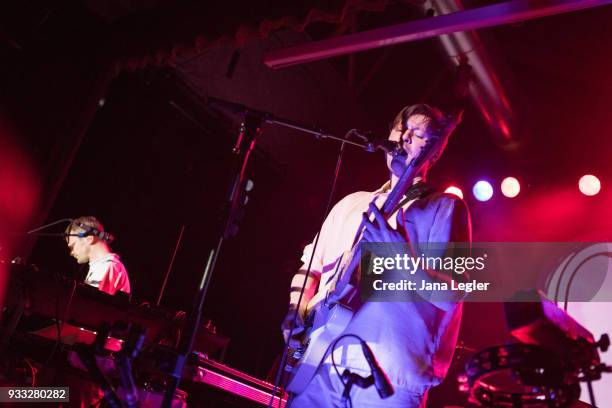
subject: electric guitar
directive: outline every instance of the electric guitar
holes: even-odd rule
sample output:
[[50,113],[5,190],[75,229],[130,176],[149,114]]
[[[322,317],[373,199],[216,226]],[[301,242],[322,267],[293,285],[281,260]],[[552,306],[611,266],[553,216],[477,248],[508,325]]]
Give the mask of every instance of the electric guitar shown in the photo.
[[[286,369],[289,373],[286,389],[290,392],[298,394],[302,392],[314,376],[316,371],[328,353],[331,345],[343,332],[351,320],[354,313],[347,305],[356,293],[357,278],[359,262],[359,241],[365,225],[363,220],[356,233],[352,249],[344,254],[338,263],[338,269],[329,283],[323,288],[319,288],[316,295],[310,300],[306,308],[306,329],[301,333],[300,346],[296,349],[291,350]],[[447,127],[439,138],[429,138],[417,157],[411,161],[386,199],[381,209],[381,214],[388,219],[425,164],[433,157],[441,144],[446,142],[451,129],[458,123],[459,117],[451,119]],[[367,216],[371,215],[368,209]]]

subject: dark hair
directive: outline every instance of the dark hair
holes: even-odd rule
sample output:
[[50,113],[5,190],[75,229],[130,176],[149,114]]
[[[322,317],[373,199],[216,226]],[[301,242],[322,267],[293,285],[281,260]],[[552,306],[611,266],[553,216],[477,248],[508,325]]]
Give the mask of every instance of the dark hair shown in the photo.
[[392,124],[391,129],[395,129],[399,125],[404,132],[407,121],[412,115],[424,115],[428,120],[428,132],[432,138],[438,139],[442,139],[436,152],[430,160],[429,168],[437,161],[446,147],[450,135],[461,120],[461,113],[454,115],[446,115],[439,109],[423,103],[410,105],[403,108],[396,116]]
[[408,119],[414,115],[422,115],[428,118],[430,131],[434,137],[440,133],[446,126],[447,122],[447,118],[439,109],[423,103],[410,105],[403,108],[396,116],[392,124],[392,129],[396,129],[400,124],[403,131]]

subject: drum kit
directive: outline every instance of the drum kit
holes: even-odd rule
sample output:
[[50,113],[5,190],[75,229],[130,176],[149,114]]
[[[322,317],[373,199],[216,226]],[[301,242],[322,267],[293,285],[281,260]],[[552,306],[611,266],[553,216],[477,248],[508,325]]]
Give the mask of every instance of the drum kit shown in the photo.
[[578,401],[581,394],[580,383],[587,383],[591,405],[596,408],[595,397],[592,388],[592,383],[600,379],[603,373],[612,372],[612,367],[602,362],[599,353],[607,351],[610,344],[609,335],[603,334],[597,342],[592,334],[553,302],[547,298],[543,292],[538,290],[532,290],[523,294],[533,301],[529,302],[508,302],[504,304],[507,325],[510,333],[517,342],[488,348],[474,354],[465,365],[465,372],[458,377],[459,389],[468,394],[469,401],[482,407],[537,408],[556,408],[590,406]]

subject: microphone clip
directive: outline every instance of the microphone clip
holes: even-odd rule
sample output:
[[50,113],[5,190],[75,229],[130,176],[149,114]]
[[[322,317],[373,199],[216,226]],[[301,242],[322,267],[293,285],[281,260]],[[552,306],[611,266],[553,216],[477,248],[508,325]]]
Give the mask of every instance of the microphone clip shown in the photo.
[[372,153],[378,151],[376,150],[381,150],[388,154],[395,156],[402,154],[403,150],[400,144],[396,142],[390,140],[377,138],[373,135],[371,131],[365,131],[356,129],[352,129],[348,132],[348,136],[355,136],[365,143],[364,149],[368,152]]

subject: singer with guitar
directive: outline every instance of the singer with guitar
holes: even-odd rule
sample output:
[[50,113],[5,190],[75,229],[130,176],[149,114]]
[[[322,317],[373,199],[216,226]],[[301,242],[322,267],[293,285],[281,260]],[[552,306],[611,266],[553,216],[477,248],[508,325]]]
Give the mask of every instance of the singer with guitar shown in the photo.
[[[377,191],[353,193],[340,200],[330,212],[320,231],[313,255],[314,242],[305,248],[302,260],[304,264],[291,283],[289,312],[282,325],[284,337],[297,349],[287,388],[293,394],[290,407],[341,407],[351,404],[355,407],[425,407],[427,391],[442,381],[451,362],[458,334],[462,312],[461,295],[449,293],[444,301],[398,302],[360,302],[359,287],[346,283],[354,280],[354,259],[358,259],[358,242],[408,243],[414,252],[420,251],[419,244],[432,243],[471,242],[471,229],[469,213],[465,203],[458,197],[433,191],[424,183],[427,172],[443,152],[449,136],[460,120],[460,115],[445,115],[439,110],[424,104],[407,106],[396,116],[388,139],[397,145],[396,150],[385,155],[391,179]],[[346,380],[339,377],[346,370],[365,378],[372,373],[376,387],[352,387],[347,401]],[[419,270],[421,278],[434,280],[437,271]],[[302,285],[305,292],[297,305]],[[340,308],[343,299],[352,299]],[[318,319],[327,321],[318,327]],[[304,319],[310,323],[304,329]],[[310,273],[306,273],[311,262]]]

